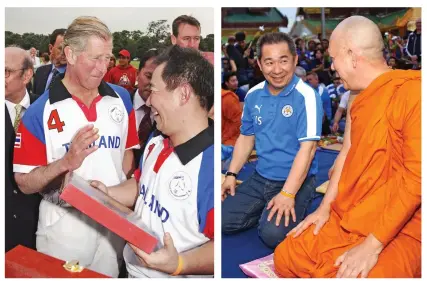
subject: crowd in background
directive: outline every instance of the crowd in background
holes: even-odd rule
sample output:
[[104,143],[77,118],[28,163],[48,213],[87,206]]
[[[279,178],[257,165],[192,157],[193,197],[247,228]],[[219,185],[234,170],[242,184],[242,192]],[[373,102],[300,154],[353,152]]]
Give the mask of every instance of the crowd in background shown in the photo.
[[[350,93],[345,88],[340,78],[331,67],[332,61],[328,51],[330,41],[319,34],[316,38],[304,38],[298,37],[294,38],[298,60],[295,74],[300,77],[317,91],[321,95],[325,114],[323,122],[322,135],[344,131],[345,107],[344,112],[339,108],[345,106]],[[249,43],[244,32],[237,32],[234,36],[230,36],[225,44],[222,44],[222,74],[223,104],[229,112],[231,105],[234,101],[230,95],[226,95],[227,91],[235,92],[242,108],[247,91],[265,79],[256,62],[256,37]],[[408,31],[404,38],[388,32],[384,33],[384,47],[383,54],[390,69],[421,69],[421,19],[417,19],[416,28],[413,32]],[[232,114],[237,127],[239,111]],[[234,145],[233,141],[228,141],[223,136],[223,143]],[[226,134],[229,129],[223,128]],[[227,118],[227,112],[222,118]]]

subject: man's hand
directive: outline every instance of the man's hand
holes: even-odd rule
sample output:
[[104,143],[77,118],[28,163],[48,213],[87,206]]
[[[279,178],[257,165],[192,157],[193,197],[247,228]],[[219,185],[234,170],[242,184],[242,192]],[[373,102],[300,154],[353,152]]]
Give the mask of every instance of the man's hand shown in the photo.
[[69,150],[61,160],[66,168],[69,172],[73,171],[79,168],[86,157],[92,153],[97,150],[98,146],[93,146],[89,148],[89,145],[99,138],[98,129],[94,128],[93,124],[89,124],[79,130],[73,139],[70,146]]
[[236,178],[233,176],[226,176],[224,181],[222,185],[221,196],[222,194],[222,201],[224,201],[228,195],[229,194],[232,196],[236,195],[235,194],[236,182]]
[[174,273],[178,266],[179,259],[179,255],[175,247],[171,236],[169,233],[165,233],[164,238],[164,247],[158,251],[148,254],[131,244],[129,244],[142,264],[146,267],[169,274]]
[[332,128],[332,132],[335,133],[336,133],[339,127],[339,124],[336,122],[334,122]]
[[99,181],[95,180],[91,181],[90,180],[90,185],[95,188],[98,189],[108,195],[108,189],[106,185]]
[[292,233],[294,238],[296,238],[297,237],[308,228],[312,224],[316,225],[313,232],[315,236],[319,233],[321,229],[324,225],[329,219],[330,215],[330,205],[328,205],[322,206],[321,204],[317,210],[308,216],[293,229],[286,236],[292,235]]
[[296,199],[287,197],[279,193],[268,203],[267,210],[271,210],[267,219],[269,222],[277,211],[276,224],[276,226],[279,226],[283,213],[285,216],[285,226],[286,228],[289,224],[290,215],[292,215],[292,218],[295,223],[296,221],[296,216],[294,207],[295,205],[295,200]]
[[348,251],[347,251],[336,259],[335,266],[340,266],[336,278],[356,278],[360,275],[361,278],[366,278],[371,270],[376,264],[378,260],[379,255],[383,249],[382,243],[378,240],[371,234],[361,243]]

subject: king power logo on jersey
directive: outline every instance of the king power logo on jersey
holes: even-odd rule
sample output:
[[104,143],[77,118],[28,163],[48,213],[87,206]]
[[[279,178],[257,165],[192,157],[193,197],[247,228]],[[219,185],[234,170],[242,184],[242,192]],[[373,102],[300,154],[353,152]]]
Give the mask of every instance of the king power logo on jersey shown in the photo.
[[[91,147],[97,144],[98,148],[113,148],[115,149],[120,148],[121,140],[119,136],[105,136],[101,135],[98,139],[90,145],[88,146]],[[70,143],[66,143],[62,145],[62,146],[66,148],[66,152],[68,152],[69,148],[70,148],[71,142]]]

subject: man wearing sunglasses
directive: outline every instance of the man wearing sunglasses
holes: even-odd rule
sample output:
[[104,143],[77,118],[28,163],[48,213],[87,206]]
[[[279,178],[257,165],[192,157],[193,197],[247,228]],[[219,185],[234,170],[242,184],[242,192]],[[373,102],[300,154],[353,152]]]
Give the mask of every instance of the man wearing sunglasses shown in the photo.
[[137,75],[137,71],[130,63],[131,56],[129,51],[124,49],[119,52],[119,64],[110,70],[105,76],[104,81],[114,84],[118,85],[126,89],[129,93],[133,93]]

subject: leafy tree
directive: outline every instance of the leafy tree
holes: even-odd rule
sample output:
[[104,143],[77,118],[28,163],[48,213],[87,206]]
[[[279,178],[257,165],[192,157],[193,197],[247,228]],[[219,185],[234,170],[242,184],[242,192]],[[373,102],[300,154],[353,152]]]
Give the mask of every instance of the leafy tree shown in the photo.
[[[120,50],[127,49],[131,54],[132,58],[138,57],[145,52],[152,48],[162,49],[171,45],[171,38],[170,40],[171,29],[169,24],[167,24],[167,20],[156,20],[149,23],[146,31],[138,30],[133,31],[125,30],[113,33],[113,54],[117,56]],[[45,52],[48,52],[49,39],[49,35],[36,34],[32,33],[17,34],[9,31],[5,31],[5,46],[16,45],[28,50],[29,48],[34,47],[38,50],[40,55]],[[200,50],[205,51],[214,51],[214,35],[209,33],[205,38],[201,38],[200,46]]]

